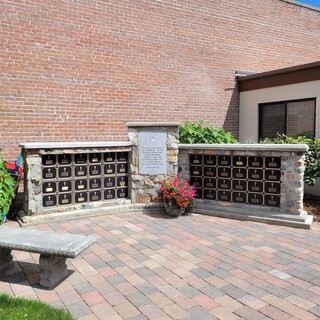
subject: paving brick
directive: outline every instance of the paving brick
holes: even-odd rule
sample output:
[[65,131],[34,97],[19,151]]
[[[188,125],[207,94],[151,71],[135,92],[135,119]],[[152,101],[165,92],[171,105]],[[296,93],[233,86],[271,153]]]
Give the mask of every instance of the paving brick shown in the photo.
[[233,311],[236,314],[245,319],[249,319],[260,320],[265,319],[265,315],[257,311],[246,306],[243,307]]
[[274,307],[274,306],[267,305],[259,309],[259,312],[267,316],[272,319],[277,319],[286,320],[291,318],[291,315]]
[[204,309],[200,307],[196,306],[189,309],[186,311],[189,313],[191,317],[191,319],[204,320],[216,320],[217,318],[211,314],[211,313]]

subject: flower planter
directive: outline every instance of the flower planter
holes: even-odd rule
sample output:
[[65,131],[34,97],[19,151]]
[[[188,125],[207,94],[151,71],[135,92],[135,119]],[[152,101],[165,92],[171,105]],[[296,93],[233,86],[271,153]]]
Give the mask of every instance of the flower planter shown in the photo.
[[164,202],[164,207],[168,215],[172,217],[178,217],[182,215],[185,215],[186,208],[184,207],[180,207],[176,204],[174,200],[166,199],[164,199],[163,204]]

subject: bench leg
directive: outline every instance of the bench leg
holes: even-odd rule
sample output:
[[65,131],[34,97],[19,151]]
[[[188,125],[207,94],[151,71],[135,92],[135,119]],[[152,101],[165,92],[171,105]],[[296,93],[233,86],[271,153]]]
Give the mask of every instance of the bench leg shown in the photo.
[[14,264],[12,258],[13,260],[13,256],[11,254],[11,249],[8,249],[0,248],[0,273],[1,273],[13,267]]
[[54,286],[67,276],[68,272],[67,273],[66,257],[56,256],[40,255],[39,262],[39,266],[41,270],[39,285],[43,287],[50,288]]

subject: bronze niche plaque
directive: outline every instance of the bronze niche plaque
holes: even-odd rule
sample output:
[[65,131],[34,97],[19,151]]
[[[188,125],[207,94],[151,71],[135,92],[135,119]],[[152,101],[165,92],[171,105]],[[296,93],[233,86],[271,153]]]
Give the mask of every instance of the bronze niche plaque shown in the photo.
[[127,162],[128,160],[128,152],[118,152],[117,155],[117,161],[120,162]]
[[126,176],[119,176],[121,177],[117,177],[117,186],[120,187],[127,187],[128,185],[128,177]]
[[216,156],[210,155],[205,155],[204,158],[204,164],[207,165],[212,165],[212,166],[216,165]]
[[101,199],[101,191],[99,190],[97,191],[93,191],[89,192],[89,200],[92,201],[100,201]]
[[104,180],[104,188],[111,188],[115,187],[115,177],[106,177]]
[[106,200],[110,200],[115,198],[115,190],[113,189],[108,189],[104,191],[104,199]]
[[218,177],[223,178],[231,178],[231,168],[229,168],[219,167],[218,170]]
[[190,174],[194,176],[202,176],[202,167],[200,166],[191,166],[190,169]]
[[45,195],[42,200],[42,203],[43,207],[47,207],[56,206],[56,196],[54,195]]
[[84,164],[83,166],[76,166],[75,169],[75,176],[78,177],[83,177],[87,176],[87,168]]
[[269,170],[265,170],[265,180],[270,181],[280,181],[281,176],[281,172],[279,170],[275,170],[267,169]]
[[57,168],[53,167],[48,168],[50,167],[46,168],[43,168],[42,173],[42,178],[45,179],[52,179],[56,177],[56,169]]
[[108,152],[104,154],[104,162],[107,163],[114,162],[115,160],[115,153],[113,152]]
[[87,162],[87,154],[75,154],[74,158],[75,160],[75,164],[86,164]]
[[69,193],[65,194],[60,194],[58,197],[59,206],[60,205],[66,205],[71,204],[72,200],[71,202],[71,194]]
[[54,182],[44,182],[42,185],[42,193],[46,194],[51,193],[55,193],[56,191],[56,183]]
[[204,176],[215,177],[216,175],[216,168],[214,167],[204,167]]
[[231,180],[227,179],[218,179],[218,188],[221,189],[225,189],[230,190],[231,188]]
[[128,164],[126,163],[118,163],[117,166],[117,173],[119,174],[123,174],[128,172]]
[[101,161],[101,154],[99,153],[90,153],[89,156],[89,162],[93,164],[96,163],[100,163]]
[[263,170],[261,169],[249,169],[248,172],[248,176],[250,180],[262,180],[263,178]]
[[204,198],[206,199],[215,200],[216,198],[216,191],[214,190],[210,190],[212,189],[206,190],[205,188],[204,193]]
[[236,167],[246,167],[247,163],[247,157],[243,156],[233,156],[233,166]]
[[59,165],[66,165],[71,164],[71,154],[61,154],[59,155],[58,156],[58,161]]
[[128,196],[128,189],[126,188],[119,188],[121,189],[117,189],[117,198],[127,198]]
[[90,165],[89,170],[89,175],[92,176],[101,175],[101,165]]
[[249,165],[249,167],[251,167],[262,168],[263,166],[263,157],[249,157],[248,161]]
[[211,189],[216,188],[216,179],[209,178],[205,178],[204,181],[204,187],[207,188]]
[[202,190],[203,189],[198,188],[196,188],[196,194],[195,198],[202,198],[202,193],[203,195]]
[[200,155],[191,155],[190,158],[190,164],[197,165],[201,165],[202,163],[202,156]]
[[263,191],[263,183],[260,181],[249,181],[248,184],[248,190],[251,192],[255,192],[262,193]]
[[232,174],[234,179],[246,179],[247,177],[247,170],[243,168],[233,168]]
[[87,180],[83,179],[78,179],[80,180],[75,180],[75,190],[80,191],[82,191],[87,189]]
[[89,188],[92,189],[100,189],[101,187],[101,179],[90,179],[89,182]]
[[191,177],[190,180],[190,185],[194,185],[196,187],[202,187],[202,178],[196,177]]
[[220,191],[222,190],[218,191],[218,200],[223,201],[231,201],[231,192],[229,191]]
[[115,164],[105,164],[104,167],[104,174],[106,175],[110,175],[115,173]]
[[280,185],[281,187],[280,183],[272,182],[266,182],[265,185],[265,191],[266,193],[279,194],[280,192]]
[[71,190],[71,181],[59,181],[58,184],[58,188],[59,192],[70,192]]
[[231,156],[218,156],[218,165],[221,166],[231,166]]
[[247,182],[244,180],[233,180],[232,187],[233,190],[239,192],[248,190],[247,189]]
[[280,196],[274,195],[265,195],[265,201],[264,201],[266,206],[274,206],[279,207],[280,205]]
[[249,204],[258,205],[263,205],[263,195],[261,194],[253,193],[249,193],[248,196],[248,202]]
[[58,174],[59,178],[67,178],[71,177],[71,167],[69,166],[65,167],[59,167],[58,170]]
[[233,202],[244,203],[248,202],[247,201],[247,194],[244,192],[233,192],[232,197]]
[[265,160],[265,164],[266,168],[280,168],[281,166],[281,158],[277,157],[266,157]]
[[87,202],[88,196],[87,198],[87,193],[85,192],[76,192],[75,195],[75,203],[80,203]]
[[42,158],[42,165],[44,166],[48,166],[55,165],[56,163],[56,155],[48,154],[47,155],[43,155]]

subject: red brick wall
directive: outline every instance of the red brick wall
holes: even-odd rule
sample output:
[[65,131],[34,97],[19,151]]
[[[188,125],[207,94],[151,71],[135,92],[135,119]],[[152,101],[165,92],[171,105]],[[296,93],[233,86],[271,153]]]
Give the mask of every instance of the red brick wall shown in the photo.
[[127,140],[127,131],[124,123],[128,121],[180,121],[203,119],[207,122],[238,133],[238,95],[234,77],[235,70],[265,71],[320,60],[320,12],[308,9],[279,0],[211,0],[112,0],[108,1],[64,0],[2,0],[0,14],[0,69],[0,145],[6,158],[11,161],[17,157],[19,141]]

